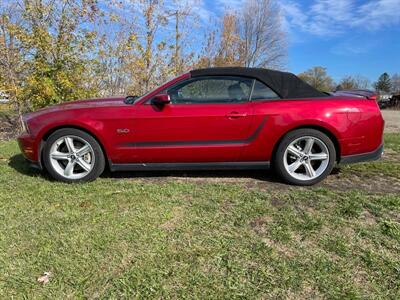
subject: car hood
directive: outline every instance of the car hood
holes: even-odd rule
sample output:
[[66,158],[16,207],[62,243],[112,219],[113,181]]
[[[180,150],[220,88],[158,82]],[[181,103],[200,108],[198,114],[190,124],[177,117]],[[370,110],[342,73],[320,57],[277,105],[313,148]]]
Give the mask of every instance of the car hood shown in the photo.
[[44,114],[61,111],[68,110],[84,109],[88,109],[102,107],[126,106],[127,104],[123,103],[125,98],[121,97],[117,97],[113,98],[101,98],[95,99],[81,100],[66,102],[48,107],[38,110],[38,111],[27,114],[26,117],[28,119]]

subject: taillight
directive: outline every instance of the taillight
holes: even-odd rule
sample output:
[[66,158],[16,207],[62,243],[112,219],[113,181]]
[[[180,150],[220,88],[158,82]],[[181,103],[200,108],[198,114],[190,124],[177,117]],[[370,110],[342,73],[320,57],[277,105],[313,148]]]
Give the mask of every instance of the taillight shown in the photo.
[[375,101],[377,100],[377,95],[373,95],[371,96],[367,96],[367,99]]

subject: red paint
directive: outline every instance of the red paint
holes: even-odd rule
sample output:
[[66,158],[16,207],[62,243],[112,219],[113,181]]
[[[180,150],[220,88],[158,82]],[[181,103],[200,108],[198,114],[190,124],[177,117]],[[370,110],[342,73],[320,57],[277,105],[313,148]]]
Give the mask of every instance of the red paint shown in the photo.
[[44,109],[24,116],[30,130],[29,134],[24,134],[19,137],[19,144],[25,156],[32,161],[38,161],[40,144],[54,128],[71,126],[84,129],[94,135],[102,145],[108,158],[114,163],[157,162],[198,162],[267,161],[271,159],[274,148],[280,139],[289,131],[299,127],[318,127],[330,133],[339,142],[340,156],[366,153],[377,149],[382,142],[384,123],[376,101],[346,96],[304,99],[264,101],[230,104],[167,104],[161,109],[146,103],[150,99],[171,85],[191,76],[184,74],[152,92],[133,105],[125,105],[122,98],[91,100],[71,102]]

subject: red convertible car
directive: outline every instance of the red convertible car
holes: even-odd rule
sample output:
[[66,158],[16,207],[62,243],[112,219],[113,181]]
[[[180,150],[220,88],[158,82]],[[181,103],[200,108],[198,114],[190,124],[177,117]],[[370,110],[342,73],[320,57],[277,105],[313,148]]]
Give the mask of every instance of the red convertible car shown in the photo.
[[24,131],[18,139],[22,153],[33,165],[46,170],[55,179],[67,182],[90,181],[101,175],[105,168],[115,171],[222,169],[263,169],[272,165],[280,177],[288,183],[300,185],[312,185],[327,177],[336,163],[353,163],[378,159],[382,155],[384,122],[376,101],[370,99],[350,96],[333,96],[318,91],[290,73],[262,69],[244,68],[211,68],[191,71],[140,97],[100,99],[70,102],[51,107],[25,115],[22,120]]

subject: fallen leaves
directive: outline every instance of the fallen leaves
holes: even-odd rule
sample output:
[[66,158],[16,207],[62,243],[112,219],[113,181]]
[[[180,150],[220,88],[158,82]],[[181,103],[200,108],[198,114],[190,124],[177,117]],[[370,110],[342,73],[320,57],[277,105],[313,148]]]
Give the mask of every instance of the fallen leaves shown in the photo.
[[48,283],[49,283],[51,274],[50,272],[44,272],[42,276],[40,276],[37,280],[38,282],[44,285]]

